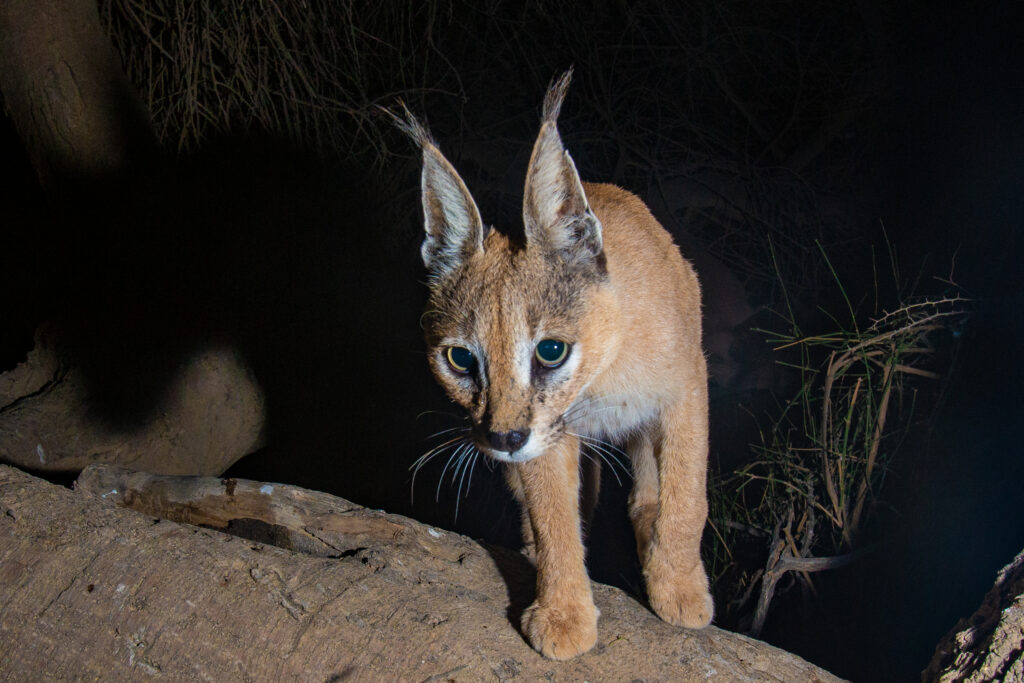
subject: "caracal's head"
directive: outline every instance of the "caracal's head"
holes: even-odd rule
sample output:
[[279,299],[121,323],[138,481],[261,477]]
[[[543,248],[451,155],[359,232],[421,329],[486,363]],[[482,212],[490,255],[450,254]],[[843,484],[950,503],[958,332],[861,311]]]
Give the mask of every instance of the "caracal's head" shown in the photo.
[[495,229],[485,228],[476,205],[461,178],[419,124],[409,115],[404,126],[423,149],[422,194],[426,233],[421,252],[430,277],[430,299],[424,320],[430,367],[449,395],[466,410],[472,422],[471,435],[479,448],[500,461],[521,462],[540,456],[569,432],[580,394],[608,363],[614,353],[616,308],[609,289],[600,222],[590,209],[573,162],[563,146],[555,124],[569,80],[568,72],[548,91],[540,134],[534,147],[526,178],[523,209],[525,244],[517,244]]

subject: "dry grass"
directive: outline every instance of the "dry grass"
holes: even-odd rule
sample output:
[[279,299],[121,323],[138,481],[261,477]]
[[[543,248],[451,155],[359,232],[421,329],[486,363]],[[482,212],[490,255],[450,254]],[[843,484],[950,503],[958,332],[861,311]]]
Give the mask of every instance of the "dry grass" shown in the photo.
[[[756,636],[763,626],[777,584],[787,572],[794,572],[797,583],[814,592],[811,573],[844,565],[861,553],[865,524],[885,505],[884,482],[904,438],[915,425],[927,424],[930,409],[918,404],[918,395],[939,396],[959,338],[959,328],[970,314],[971,302],[960,296],[954,284],[943,283],[953,293],[927,297],[901,296],[895,308],[872,317],[857,313],[826,255],[822,260],[833,275],[845,310],[837,315],[828,315],[831,331],[811,335],[804,333],[790,306],[782,316],[782,330],[761,330],[777,354],[793,360],[779,360],[800,376],[797,393],[781,404],[753,449],[753,459],[718,483],[713,516],[719,534],[719,572],[732,575],[733,612],[748,611],[755,586],[760,587],[750,630]],[[739,567],[729,549],[745,535],[767,550],[767,559],[761,568]]]
[[[150,108],[160,139],[180,152],[193,151],[212,138],[229,135],[269,134],[311,149],[346,156],[368,148],[383,149],[375,105],[430,88],[413,84],[426,75],[416,61],[428,63],[437,50],[419,40],[416,25],[437,23],[450,8],[441,3],[425,4],[420,8],[391,3],[265,0],[250,1],[101,0],[101,13],[128,70]],[[419,60],[402,60],[415,50],[422,50]]]
[[665,219],[703,243],[768,298],[777,274],[766,265],[768,240],[786,249],[782,275],[791,287],[823,278],[810,244],[817,240],[831,246],[848,239],[849,222],[827,207],[857,168],[856,139],[864,133],[861,113],[873,105],[880,74],[872,45],[881,38],[863,30],[869,23],[846,3],[825,3],[808,15],[804,2],[783,2],[764,13],[739,0],[670,6],[650,0],[606,6],[602,12],[582,12],[574,5],[433,0],[425,3],[310,0],[100,0],[101,12],[127,69],[148,104],[161,141],[180,153],[192,152],[215,138],[266,134],[324,154],[405,173],[410,166],[393,165],[395,153],[408,157],[413,152],[375,110],[402,97],[419,116],[423,114],[484,203],[514,203],[522,181],[515,174],[536,131],[541,93],[552,76],[575,64],[576,76],[563,119],[563,130],[585,177],[620,183],[646,197]]

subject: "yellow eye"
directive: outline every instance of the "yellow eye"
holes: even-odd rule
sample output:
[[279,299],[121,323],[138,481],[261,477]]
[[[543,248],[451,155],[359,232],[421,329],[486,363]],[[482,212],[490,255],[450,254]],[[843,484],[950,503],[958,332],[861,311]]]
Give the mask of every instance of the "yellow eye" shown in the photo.
[[543,339],[537,345],[535,351],[535,357],[542,366],[551,369],[558,367],[564,362],[568,355],[570,346],[567,342],[553,339]]
[[447,348],[446,354],[446,358],[452,370],[459,374],[469,374],[472,370],[475,364],[476,360],[472,352],[464,347],[452,346]]

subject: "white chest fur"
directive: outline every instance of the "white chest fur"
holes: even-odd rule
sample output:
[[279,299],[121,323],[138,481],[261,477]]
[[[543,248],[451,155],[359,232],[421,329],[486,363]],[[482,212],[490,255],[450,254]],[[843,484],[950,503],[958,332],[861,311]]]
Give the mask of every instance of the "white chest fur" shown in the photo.
[[612,441],[618,441],[639,427],[655,418],[659,410],[659,402],[655,397],[634,393],[604,395],[581,395],[566,414],[570,430],[582,435]]

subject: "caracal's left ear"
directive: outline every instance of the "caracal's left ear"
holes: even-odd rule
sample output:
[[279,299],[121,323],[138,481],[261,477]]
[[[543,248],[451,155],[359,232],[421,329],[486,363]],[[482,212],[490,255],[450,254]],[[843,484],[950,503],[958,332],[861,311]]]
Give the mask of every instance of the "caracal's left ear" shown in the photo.
[[603,249],[601,224],[590,208],[573,161],[563,146],[556,123],[572,74],[571,68],[551,85],[545,97],[541,129],[533,150],[526,177],[523,211],[525,233],[528,245],[538,244],[548,249],[556,250],[573,259],[595,259],[601,255]]
[[421,247],[421,255],[431,277],[438,280],[454,271],[475,253],[483,251],[484,226],[478,209],[464,182],[447,159],[443,156],[427,130],[408,110],[404,108],[404,118],[384,109],[396,124],[420,146],[422,153],[421,189],[424,218],[425,238]]

